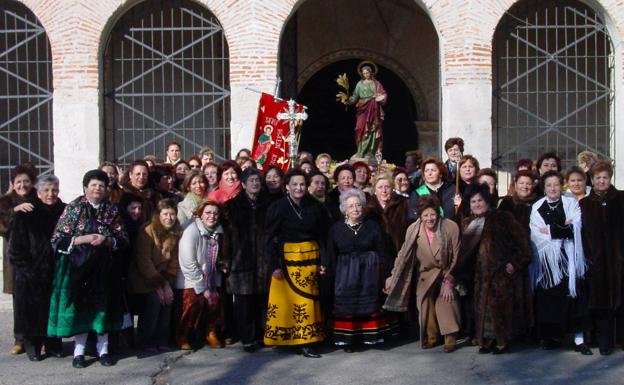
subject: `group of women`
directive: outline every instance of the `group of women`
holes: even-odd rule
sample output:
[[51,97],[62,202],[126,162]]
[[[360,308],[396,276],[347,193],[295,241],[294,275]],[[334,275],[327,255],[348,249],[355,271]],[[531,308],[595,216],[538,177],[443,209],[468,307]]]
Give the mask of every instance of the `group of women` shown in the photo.
[[[263,346],[294,346],[304,357],[320,357],[314,346],[328,338],[347,352],[383,342],[416,321],[422,348],[433,348],[442,339],[444,352],[453,352],[462,340],[478,346],[479,353],[505,354],[514,339],[539,340],[544,349],[558,348],[571,332],[576,352],[591,354],[590,342],[596,340],[601,354],[611,354],[624,317],[622,306],[622,225],[619,219],[624,212],[624,196],[610,184],[614,170],[608,161],[594,161],[589,172],[574,166],[563,179],[557,154],[544,154],[535,164],[520,162],[509,196],[499,198],[495,171],[481,168],[474,156],[456,156],[464,151],[461,138],[447,140],[448,162],[429,157],[418,163],[410,152],[408,167],[373,173],[367,163],[341,164],[331,173],[329,154],[300,160],[306,167],[293,168],[285,174],[276,166],[260,172],[243,153],[234,161],[215,162],[208,152],[192,158],[178,189],[175,182],[179,152],[169,145],[166,164],[135,160],[123,174],[109,161],[83,175],[84,194],[66,205],[59,200],[59,180],[50,174],[36,178],[33,168],[22,164],[12,171],[12,191],[0,199],[0,230],[5,238],[5,290],[14,294],[14,354],[24,350],[32,361],[62,353],[61,338],[74,337],[73,367],[87,367],[85,356],[93,351],[102,365],[114,365],[110,352],[134,341],[146,354],[193,348],[203,343],[218,349],[239,339],[245,351],[252,352]],[[133,315],[139,315],[135,342]]]

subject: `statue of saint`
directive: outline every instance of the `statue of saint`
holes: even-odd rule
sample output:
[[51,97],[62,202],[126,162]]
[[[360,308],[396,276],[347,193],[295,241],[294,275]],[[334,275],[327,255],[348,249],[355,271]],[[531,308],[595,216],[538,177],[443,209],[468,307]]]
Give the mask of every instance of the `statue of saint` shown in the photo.
[[[384,112],[383,107],[387,100],[387,94],[381,83],[374,78],[377,72],[377,67],[373,62],[367,61],[363,61],[358,65],[358,69],[361,79],[357,84],[351,97],[341,91],[337,96],[339,100],[346,105],[355,105],[356,112],[355,140],[357,148],[357,152],[352,156],[355,158],[363,158],[374,159],[376,154],[382,152],[382,126],[384,118]],[[345,74],[336,81],[348,91],[348,81]],[[343,85],[346,81],[346,87]]]

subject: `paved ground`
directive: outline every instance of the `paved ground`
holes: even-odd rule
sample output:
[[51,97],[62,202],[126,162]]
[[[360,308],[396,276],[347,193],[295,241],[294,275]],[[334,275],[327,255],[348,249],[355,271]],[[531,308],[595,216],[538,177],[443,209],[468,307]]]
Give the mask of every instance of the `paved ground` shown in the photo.
[[7,353],[12,344],[12,324],[11,301],[8,295],[0,294],[0,384],[30,385],[35,384],[129,384],[195,384],[330,385],[370,385],[417,384],[437,385],[470,384],[480,385],[497,384],[560,384],[564,385],[579,384],[624,384],[624,352],[618,350],[610,357],[601,357],[594,348],[595,356],[585,357],[568,349],[548,352],[530,347],[515,347],[511,354],[497,356],[477,354],[475,347],[465,347],[451,354],[444,354],[439,348],[423,351],[417,343],[393,344],[379,348],[347,354],[339,350],[325,348],[321,359],[306,359],[287,350],[266,348],[253,354],[245,353],[238,344],[219,350],[204,348],[195,352],[175,352],[154,356],[146,356],[132,352],[120,358],[115,367],[105,368],[94,362],[86,369],[78,370],[71,367],[72,341],[65,341],[65,358],[49,358],[37,363],[28,362],[26,355],[12,356]]

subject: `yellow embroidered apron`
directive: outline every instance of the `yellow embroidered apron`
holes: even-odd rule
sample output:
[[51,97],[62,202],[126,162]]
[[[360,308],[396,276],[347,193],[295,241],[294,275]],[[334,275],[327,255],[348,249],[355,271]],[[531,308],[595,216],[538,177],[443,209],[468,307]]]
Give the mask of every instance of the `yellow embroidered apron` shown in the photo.
[[321,341],[326,337],[319,299],[318,275],[317,271],[320,256],[318,243],[307,241],[299,243],[284,243],[284,279],[271,278],[264,339],[264,345],[300,345]]

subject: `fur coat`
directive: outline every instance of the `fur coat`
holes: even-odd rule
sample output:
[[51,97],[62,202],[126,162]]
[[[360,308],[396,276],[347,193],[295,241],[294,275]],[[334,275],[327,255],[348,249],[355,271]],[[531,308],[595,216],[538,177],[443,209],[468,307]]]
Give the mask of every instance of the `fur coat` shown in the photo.
[[408,219],[409,209],[409,200],[403,196],[393,193],[391,198],[384,210],[378,202],[374,195],[369,198],[366,207],[367,216],[371,219],[375,220],[381,226],[388,238],[391,253],[395,257],[405,241],[406,232],[409,225]]
[[232,246],[230,255],[225,255],[224,263],[229,272],[227,283],[227,290],[236,295],[266,294],[268,289],[269,269],[269,264],[264,251],[264,222],[270,198],[265,193],[260,193],[253,205],[244,191],[226,203],[226,209],[228,216],[228,227]]
[[621,306],[622,280],[624,252],[624,220],[624,193],[612,186],[602,195],[598,195],[593,191],[585,198],[580,201],[583,225],[582,229],[583,247],[589,267],[590,284],[591,288],[589,303],[589,309],[615,309]]
[[133,257],[128,272],[128,292],[133,293],[149,293],[169,282],[173,288],[179,267],[178,256],[178,242],[183,232],[178,222],[172,229],[165,229],[160,222],[159,217],[155,215],[151,222],[141,227],[135,241]]
[[[486,215],[479,244],[472,256],[460,256],[460,258],[473,258],[474,268],[474,295],[475,337],[481,341],[485,338],[493,338],[488,335],[492,333],[500,339],[508,341],[515,336],[526,332],[532,321],[527,313],[531,303],[531,295],[525,282],[527,269],[532,257],[526,230],[506,211],[493,210]],[[506,263],[511,263],[514,269],[514,273],[510,275],[506,272]],[[473,218],[467,218],[464,222],[466,228]],[[491,321],[490,325],[486,326],[487,319]]]
[[47,325],[53,276],[55,267],[55,257],[50,240],[56,224],[66,205],[59,200],[56,204],[49,206],[36,199],[34,210],[30,212],[20,212],[15,215],[9,240],[7,256],[14,268],[14,333],[30,336],[45,336],[47,331]]
[[9,294],[13,294],[13,268],[7,255],[7,248],[10,232],[12,222],[15,216],[14,207],[20,204],[28,202],[33,203],[36,199],[36,193],[34,189],[26,197],[22,197],[13,192],[0,197],[0,236],[4,238],[3,247],[3,292]]

